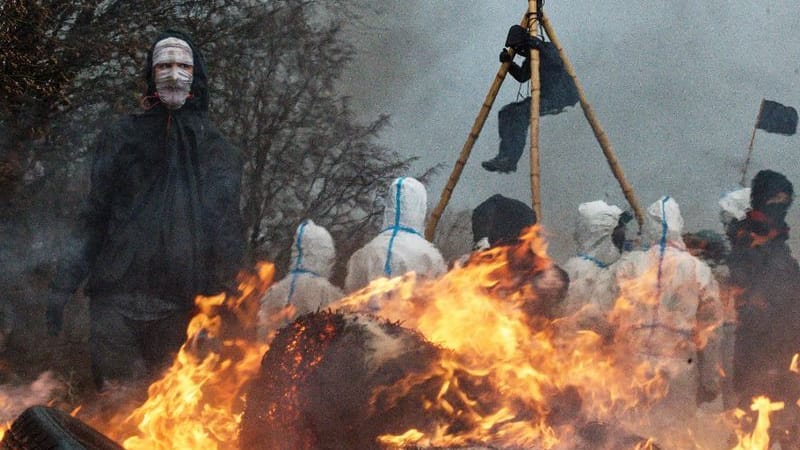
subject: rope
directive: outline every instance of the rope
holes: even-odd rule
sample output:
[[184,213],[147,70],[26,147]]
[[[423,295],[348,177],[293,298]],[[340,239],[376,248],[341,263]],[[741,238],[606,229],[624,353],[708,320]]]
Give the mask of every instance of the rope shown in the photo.
[[534,16],[534,20],[535,20],[539,23],[541,23],[541,21],[543,13],[543,8],[545,1],[543,0],[538,0],[537,3],[537,11],[534,13],[530,12],[530,10],[527,14],[528,22],[529,24],[531,16]]

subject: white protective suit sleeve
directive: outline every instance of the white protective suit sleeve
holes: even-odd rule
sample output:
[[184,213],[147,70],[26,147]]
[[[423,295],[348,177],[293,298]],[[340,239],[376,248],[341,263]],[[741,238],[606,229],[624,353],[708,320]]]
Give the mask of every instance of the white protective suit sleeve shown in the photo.
[[381,277],[393,278],[412,271],[421,276],[437,277],[446,271],[446,264],[441,254],[436,247],[422,236],[427,206],[427,195],[424,185],[414,178],[400,176],[391,183],[387,194],[382,231],[371,241],[353,254],[348,262],[348,270],[345,282],[345,291],[350,292],[363,288],[371,281]]

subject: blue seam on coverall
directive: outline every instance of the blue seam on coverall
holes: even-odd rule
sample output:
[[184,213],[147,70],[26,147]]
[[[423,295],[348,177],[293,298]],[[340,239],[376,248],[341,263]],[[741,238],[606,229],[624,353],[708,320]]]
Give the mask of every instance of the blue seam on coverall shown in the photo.
[[609,266],[606,264],[594,257],[584,253],[578,253],[578,256],[583,259],[589,261],[593,263],[600,268],[606,268]]
[[394,224],[389,228],[383,231],[392,230],[392,234],[390,238],[387,251],[387,255],[384,266],[384,273],[387,277],[391,277],[391,260],[394,241],[398,233],[403,228],[407,227],[400,227],[401,207],[401,201],[402,185],[406,177],[400,177],[396,183],[397,188],[395,198],[395,203],[396,207]]
[[665,204],[671,197],[667,196],[662,199],[661,205],[662,233],[660,243],[660,247],[659,260],[657,282],[658,289],[659,295],[661,290],[662,270],[663,260],[667,243],[668,225],[666,221]]
[[297,251],[297,256],[295,261],[294,268],[291,272],[291,279],[289,292],[287,298],[286,304],[289,305],[290,303],[296,288],[296,284],[297,276],[304,271],[302,264],[303,253],[301,245],[302,239],[308,221],[303,221],[300,226],[295,244]]
[[663,260],[667,244],[668,225],[666,221],[665,203],[669,200],[669,196],[665,196],[661,202],[661,211],[662,235],[659,244],[659,257],[657,279],[657,290],[656,294],[659,299],[655,306],[653,321],[647,328],[651,329],[646,348],[650,348],[654,337],[653,333],[658,326],[659,328],[659,311],[661,291],[662,268]]

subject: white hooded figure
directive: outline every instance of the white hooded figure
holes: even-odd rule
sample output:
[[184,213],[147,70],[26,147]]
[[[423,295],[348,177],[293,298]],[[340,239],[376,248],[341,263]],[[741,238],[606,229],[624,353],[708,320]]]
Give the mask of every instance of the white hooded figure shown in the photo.
[[349,260],[345,286],[346,292],[352,292],[364,287],[373,280],[383,277],[390,278],[396,277],[412,271],[418,275],[435,278],[446,271],[446,265],[442,256],[438,249],[423,237],[422,233],[424,228],[427,206],[427,194],[423,184],[411,177],[399,177],[391,182],[387,196],[383,219],[382,231],[368,243],[354,253]]
[[582,309],[591,309],[600,314],[607,312],[613,307],[615,286],[615,278],[610,266],[620,258],[620,251],[613,241],[612,234],[619,224],[620,217],[623,212],[619,207],[597,200],[579,205],[575,237],[577,248],[577,255],[567,260],[563,267],[569,277],[569,286],[562,314],[569,316]]
[[[732,383],[735,334],[737,321],[734,290],[729,282],[730,274],[727,265],[722,264],[712,268],[714,274],[721,286],[720,295],[723,306],[723,321],[720,346],[723,372],[727,375],[722,381],[722,391],[725,407],[732,407],[738,404]],[[746,218],[747,211],[751,209],[750,200],[751,188],[742,188],[729,192],[722,196],[718,203],[720,208],[720,220],[727,235],[731,226]]]
[[[327,230],[309,219],[304,221],[298,226],[291,252],[291,265],[287,275],[268,289],[261,300],[261,307],[259,313],[259,327],[262,338],[273,326],[281,326],[295,317],[305,313],[317,311],[343,296],[343,291],[329,282],[335,259],[335,248],[333,239]],[[283,310],[289,311],[278,318],[276,315]]]
[[750,209],[750,202],[751,188],[742,188],[727,193],[722,196],[718,203],[720,207],[720,219],[725,228],[732,222],[744,219],[748,210]]
[[619,313],[617,338],[628,342],[625,348],[634,350],[636,360],[650,363],[653,370],[667,376],[669,392],[650,412],[652,433],[666,432],[670,425],[683,426],[694,417],[697,403],[713,400],[719,393],[719,326],[723,317],[718,285],[708,265],[687,252],[682,237],[683,219],[677,202],[669,197],[663,197],[649,207],[643,228],[644,237],[652,243],[650,249],[625,253],[615,266],[621,299],[629,302],[630,307]]

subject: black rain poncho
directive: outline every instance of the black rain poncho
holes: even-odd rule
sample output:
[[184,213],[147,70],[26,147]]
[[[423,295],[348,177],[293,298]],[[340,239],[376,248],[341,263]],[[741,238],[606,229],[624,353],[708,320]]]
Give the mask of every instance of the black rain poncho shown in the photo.
[[219,293],[233,281],[243,253],[243,228],[239,207],[242,161],[240,153],[219,132],[207,117],[208,99],[206,68],[201,54],[188,37],[178,32],[165,32],[156,41],[172,36],[185,40],[193,48],[194,66],[191,96],[179,110],[169,110],[158,102],[151,68],[153,48],[149,51],[146,69],[148,109],[141,113],[128,115],[105,129],[97,141],[91,175],[91,190],[71,256],[54,280],[53,288],[65,292],[74,292],[88,275],[86,293],[92,297],[128,295],[159,299],[153,307],[172,310],[190,308],[195,295]]

